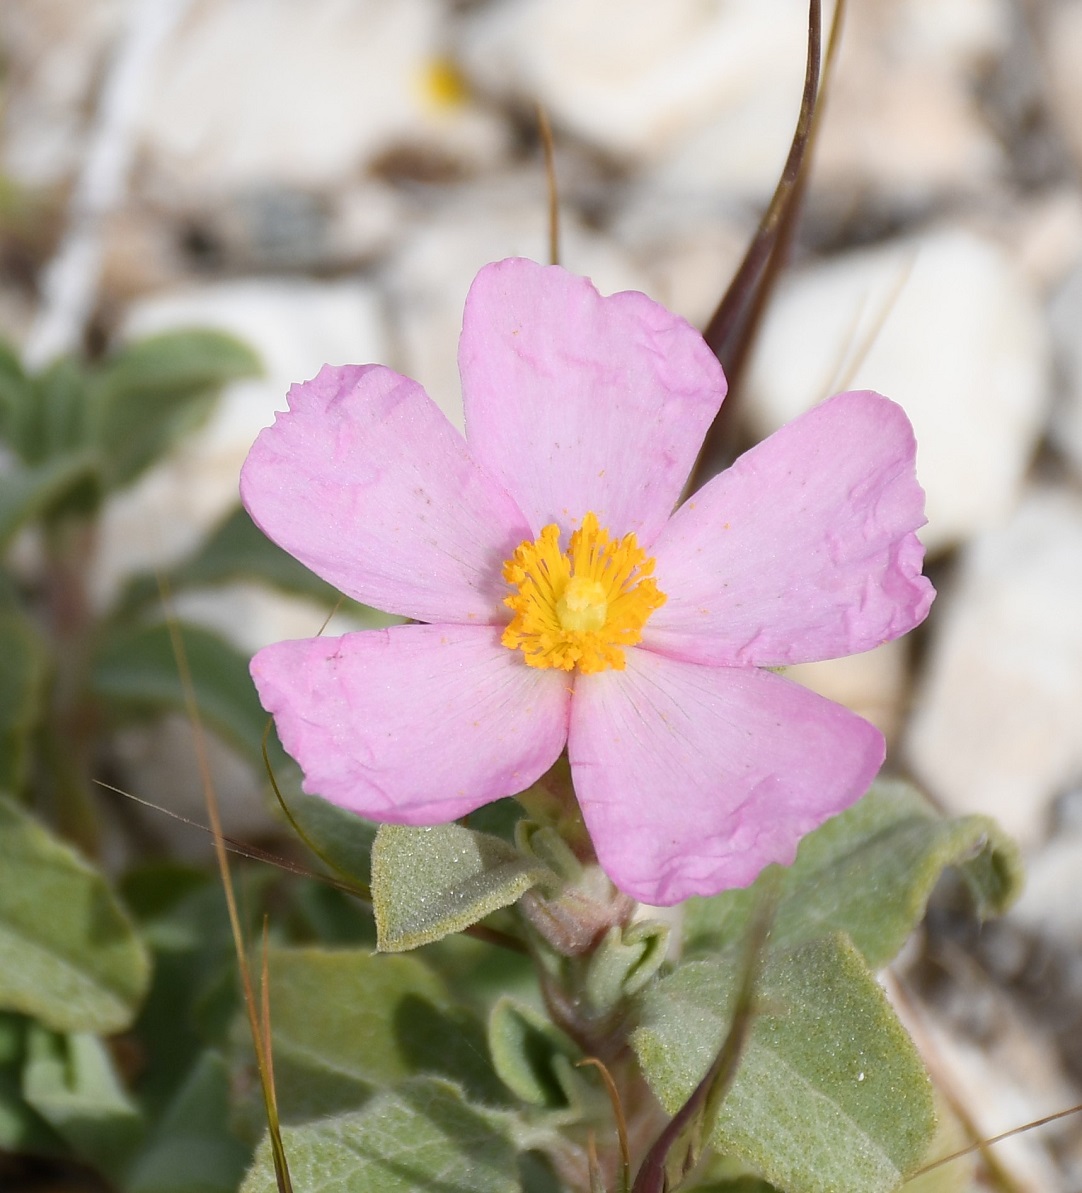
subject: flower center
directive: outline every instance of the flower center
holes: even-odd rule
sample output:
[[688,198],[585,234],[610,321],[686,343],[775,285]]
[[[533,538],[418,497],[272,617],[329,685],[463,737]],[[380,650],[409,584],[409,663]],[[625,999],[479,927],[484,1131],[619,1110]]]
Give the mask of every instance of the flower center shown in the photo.
[[623,648],[639,643],[646,620],[667,599],[651,577],[655,563],[638,546],[633,532],[614,542],[593,513],[587,513],[580,528],[572,534],[566,553],[560,550],[558,525],[547,525],[536,540],[523,542],[503,567],[503,578],[517,590],[504,601],[515,613],[501,638],[503,646],[522,650],[526,664],[540,668],[578,669],[587,674],[611,668],[621,670],[625,667]]

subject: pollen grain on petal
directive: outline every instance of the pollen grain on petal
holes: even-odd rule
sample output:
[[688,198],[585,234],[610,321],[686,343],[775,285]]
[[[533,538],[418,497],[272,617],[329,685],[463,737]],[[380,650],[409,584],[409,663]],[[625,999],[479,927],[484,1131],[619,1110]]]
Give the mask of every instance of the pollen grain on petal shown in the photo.
[[646,620],[666,599],[652,577],[654,562],[638,545],[634,533],[614,541],[591,511],[571,537],[566,551],[561,551],[559,527],[554,523],[544,527],[539,538],[522,543],[503,567],[503,578],[516,590],[503,601],[515,614],[500,639],[505,647],[521,650],[528,666],[580,671],[585,674],[625,667],[624,648],[639,643]]

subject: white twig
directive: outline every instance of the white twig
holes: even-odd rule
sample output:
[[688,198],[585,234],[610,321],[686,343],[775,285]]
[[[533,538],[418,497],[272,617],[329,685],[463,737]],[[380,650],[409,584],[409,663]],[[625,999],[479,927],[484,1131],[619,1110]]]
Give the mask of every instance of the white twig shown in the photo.
[[105,217],[123,203],[138,135],[138,120],[151,77],[151,67],[159,50],[183,15],[191,0],[134,0],[103,87],[94,127],[88,135],[85,159],[71,198],[67,228],[56,253],[43,272],[41,305],[25,350],[26,364],[35,368],[76,347],[96,302],[103,257],[103,232]]

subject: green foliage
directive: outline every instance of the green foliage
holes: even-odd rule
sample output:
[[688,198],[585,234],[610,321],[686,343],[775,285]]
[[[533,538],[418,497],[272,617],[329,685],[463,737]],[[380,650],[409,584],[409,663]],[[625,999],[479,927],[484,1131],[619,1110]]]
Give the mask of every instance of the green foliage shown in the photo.
[[437,1074],[453,1080],[470,1094],[492,1104],[505,1098],[488,1058],[483,1029],[478,1019],[454,1005],[442,981],[417,958],[378,956],[362,950],[299,949],[272,949],[269,955],[273,1051],[280,1112],[284,1122],[303,1122],[361,1107],[377,1090],[394,1085],[418,1073]]
[[78,452],[51,458],[41,463],[28,465],[16,464],[0,474],[0,549],[4,548],[24,526],[48,514],[73,494],[94,481],[96,475],[95,460],[88,452]]
[[[803,839],[794,864],[778,874],[780,894],[772,936],[773,945],[795,945],[835,931],[846,932],[873,968],[887,964],[922,918],[931,892],[946,867],[957,867],[973,895],[977,914],[983,918],[1001,914],[1020,893],[1022,876],[1018,849],[994,822],[980,815],[945,820],[911,786],[898,782],[880,782],[857,804]],[[774,880],[773,870],[746,890],[725,892],[712,898],[689,900],[685,908],[685,954],[705,955],[730,947],[742,935],[763,885]]]
[[286,801],[289,814],[317,853],[330,869],[362,887],[368,887],[371,875],[371,853],[380,826],[319,797],[294,792]]
[[[244,508],[238,508],[217,526],[189,559],[169,571],[167,577],[170,591],[213,587],[243,581],[264,583],[283,593],[314,600],[329,610],[339,605],[375,624],[385,624],[394,620],[341,597],[337,590],[267,538],[254,524]],[[138,609],[159,599],[159,589],[155,576],[143,574],[132,578],[120,603],[123,609]]]
[[47,1123],[26,1101],[23,1095],[23,1073],[27,1058],[27,1034],[34,1026],[33,1021],[16,1014],[0,1013],[0,1151],[23,1152],[45,1155],[59,1154],[65,1150],[63,1142]]
[[581,1056],[581,1050],[541,1012],[509,998],[501,998],[496,1003],[489,1018],[488,1039],[496,1072],[511,1091],[526,1104],[554,1110],[564,1109],[577,1101],[582,1081],[574,1072],[573,1065]]
[[147,1141],[129,1166],[129,1174],[124,1183],[125,1193],[234,1193],[250,1161],[250,1150],[229,1131],[230,1107],[229,1073],[225,1062],[215,1052],[207,1051],[201,1055]]
[[260,363],[251,351],[237,340],[218,331],[179,331],[160,334],[127,346],[91,373],[86,392],[86,441],[97,450],[106,487],[111,490],[131,483],[209,413],[211,400],[225,384],[258,373]]
[[0,670],[0,789],[17,793],[23,790],[29,774],[31,735],[43,717],[47,681],[50,664],[47,647],[30,619],[13,609],[0,611],[0,658],[4,662]]
[[[117,722],[136,716],[187,710],[170,627],[163,621],[145,625],[113,627],[98,645],[91,667],[91,688]],[[261,706],[249,677],[247,656],[214,632],[198,626],[177,623],[199,710],[208,725],[262,769],[261,745],[268,718]],[[284,757],[273,735],[269,741],[273,764],[285,766]]]
[[[758,1012],[732,1088],[722,1106],[711,1141],[721,1151],[744,1161],[781,1188],[806,1193],[873,1193],[895,1189],[922,1158],[936,1125],[930,1091],[919,1057],[859,954],[844,938],[835,936],[767,954],[758,993]],[[709,1067],[728,1030],[740,974],[730,958],[689,962],[661,981],[643,998],[641,1022],[631,1039],[647,1077],[666,1109],[673,1113],[687,1099]]]
[[[443,1193],[519,1193],[515,1153],[506,1115],[470,1103],[453,1083],[421,1078],[380,1094],[361,1110],[282,1130],[295,1193],[415,1193],[423,1188]],[[277,1193],[269,1145],[264,1142],[242,1187],[242,1193]]]
[[60,1035],[32,1025],[28,1039],[27,1059],[23,1077],[25,1099],[69,1145],[75,1155],[116,1178],[123,1170],[142,1133],[141,1113],[125,1090],[106,1046],[97,1037],[84,1033]]
[[6,798],[0,797],[0,1007],[32,1015],[57,1031],[115,1032],[129,1026],[148,985],[149,966],[146,952],[129,919],[101,875]]
[[530,887],[553,878],[546,868],[498,837],[469,830],[455,823],[428,828],[382,825],[377,835],[372,858],[372,888],[379,947],[382,951],[403,951],[426,944],[473,925],[494,911],[514,903]]

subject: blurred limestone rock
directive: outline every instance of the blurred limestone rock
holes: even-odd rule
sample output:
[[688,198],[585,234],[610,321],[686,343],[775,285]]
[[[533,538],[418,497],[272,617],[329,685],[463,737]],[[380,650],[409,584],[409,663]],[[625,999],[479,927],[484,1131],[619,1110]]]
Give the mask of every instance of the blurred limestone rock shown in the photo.
[[[675,0],[660,6],[652,0],[631,0],[620,5],[618,20],[608,0],[507,0],[481,8],[465,25],[461,41],[465,64],[480,84],[499,95],[526,104],[539,99],[559,126],[617,157],[631,161],[656,160],[693,131],[730,113],[755,109],[756,119],[767,119],[776,109],[783,112],[781,158],[799,99],[806,33],[806,7],[797,0]],[[773,98],[782,91],[789,103]],[[759,142],[767,139],[760,125]]]
[[963,551],[957,580],[939,603],[926,674],[919,688],[906,742],[909,762],[919,779],[953,813],[982,812],[993,816],[1025,845],[1034,845],[1043,837],[1051,801],[1082,773],[1082,618],[1079,613],[1082,584],[1082,499],[1067,490],[1038,489],[1029,493],[1008,523],[978,536]]
[[81,163],[88,117],[98,86],[133,0],[6,0],[0,7],[0,45],[8,68],[3,79],[3,103],[0,109],[0,172],[9,173],[25,186],[47,188],[62,184]]
[[362,281],[246,280],[195,288],[143,301],[131,309],[125,328],[126,339],[179,327],[208,326],[239,336],[262,357],[266,375],[227,387],[207,425],[180,442],[169,457],[107,505],[101,527],[101,549],[92,589],[104,601],[131,571],[168,566],[194,548],[210,528],[236,504],[239,470],[259,430],[273,421],[274,411],[285,408],[285,394],[292,383],[310,379],[326,363],[369,363],[386,359],[387,349],[381,306],[371,285]]
[[902,723],[903,701],[907,683],[908,648],[903,640],[896,640],[860,654],[791,666],[784,671],[787,677],[852,710],[871,722],[891,741],[896,737]]
[[1006,251],[960,227],[948,227],[878,248],[853,252],[795,271],[781,286],[753,354],[747,377],[748,415],[757,433],[764,436],[826,396],[841,389],[876,389],[902,404],[914,424],[918,446],[918,476],[927,493],[928,526],[920,533],[929,550],[938,550],[1003,521],[1011,511],[1046,418],[1051,391],[1049,342],[1036,294]]
[[411,149],[436,155],[451,169],[474,169],[503,153],[506,137],[502,120],[473,101],[444,53],[448,37],[447,7],[436,0],[305,0],[202,0],[166,47],[144,118],[145,169],[166,187],[228,191],[275,183],[303,188],[331,188],[373,167],[382,156]]
[[1055,343],[1058,369],[1059,391],[1052,422],[1052,440],[1070,462],[1076,474],[1082,478],[1082,256],[1080,256],[1072,272],[1055,294],[1050,306],[1050,324]]
[[[419,382],[459,429],[463,424],[457,354],[464,299],[479,268],[491,261],[516,256],[548,261],[548,234],[544,177],[537,169],[465,189],[453,198],[444,196],[440,206],[418,212],[415,225],[400,252],[389,262],[386,279],[395,354],[390,364]],[[574,272],[588,276],[603,294],[628,289],[646,290],[648,281],[621,247],[612,240],[565,213],[561,227],[562,263]]]
[[1077,163],[1082,164],[1082,71],[1078,68],[1082,58],[1082,4],[1062,1],[1041,6],[1037,22],[1047,75],[1048,93],[1057,116],[1060,129],[1073,151]]

